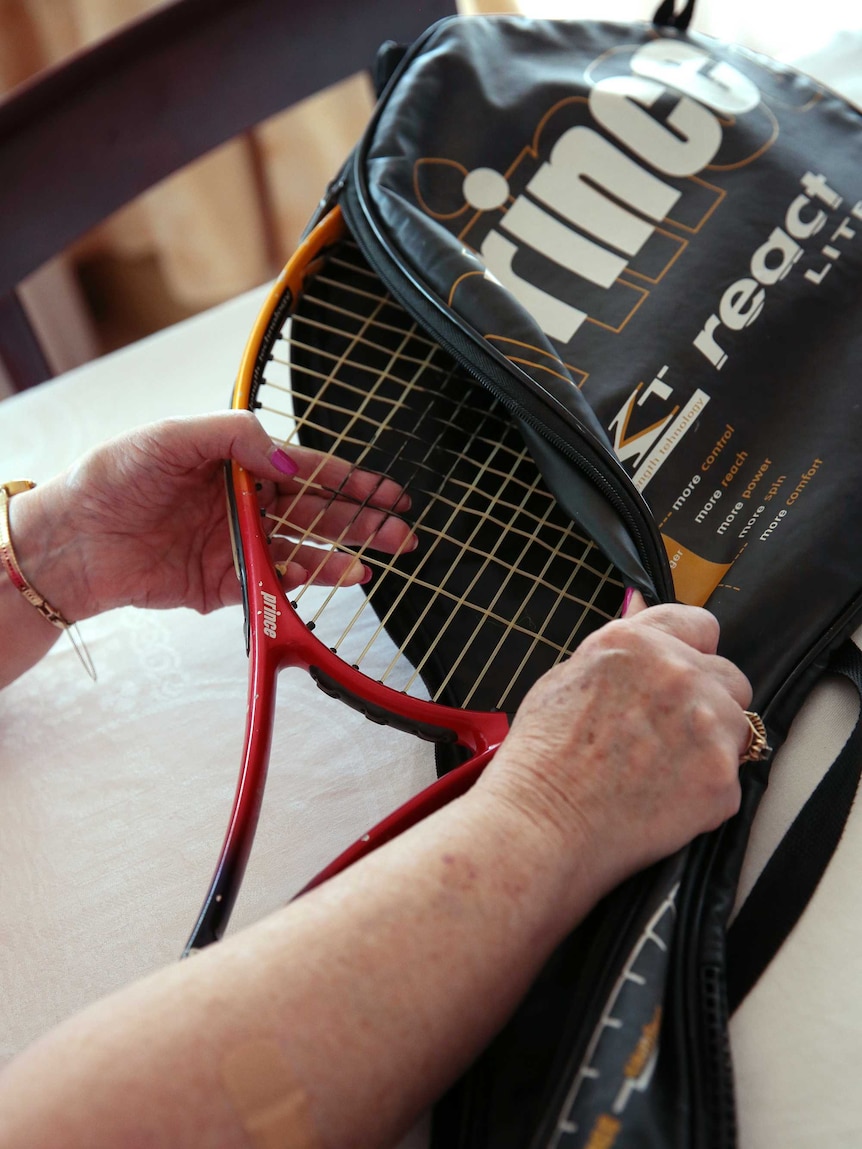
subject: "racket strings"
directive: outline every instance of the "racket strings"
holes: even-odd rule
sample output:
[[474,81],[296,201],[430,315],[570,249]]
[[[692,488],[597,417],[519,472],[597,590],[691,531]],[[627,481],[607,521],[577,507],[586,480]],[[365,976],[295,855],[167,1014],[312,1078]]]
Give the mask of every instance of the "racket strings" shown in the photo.
[[[514,564],[510,565],[485,611],[494,611],[525,562],[527,552],[533,545],[533,539],[523,540],[522,548]],[[480,621],[476,625],[464,646],[461,654],[452,665],[439,688],[441,694],[463,662],[467,652],[479,637]],[[493,560],[498,561],[497,552],[504,536],[500,535],[493,551],[489,552],[464,593],[466,601]],[[534,575],[535,585],[546,585],[559,596],[557,606],[562,598],[568,597],[570,602],[582,602],[575,596],[567,596],[561,593],[558,587],[544,580],[542,576],[551,563],[550,555],[541,573]],[[495,658],[516,622],[511,620],[499,638],[491,657]],[[545,644],[542,627],[534,631],[530,652],[534,651],[539,643]],[[518,670],[507,683],[504,697],[508,694],[518,677]],[[553,505],[548,505],[545,514],[538,527],[543,526],[553,509]],[[427,661],[427,655],[416,668],[416,673],[420,674]],[[475,691],[474,687],[463,703],[468,707]],[[536,486],[541,482],[537,471]],[[501,706],[502,699],[496,705]]]
[[[390,652],[373,676],[408,693],[422,693],[454,705],[512,709],[538,675],[568,655],[587,632],[618,615],[623,586],[618,574],[590,540],[581,536],[558,510],[508,413],[429,339],[388,295],[352,245],[345,244],[314,279],[282,333],[255,398],[257,406],[291,425],[285,441],[299,441],[381,477],[364,499],[353,498],[343,484],[334,491],[319,480],[324,462],[298,488],[352,504],[352,511],[334,541],[319,529],[325,506],[303,531],[292,522],[296,499],[271,517],[275,532],[291,539],[294,553],[304,544],[325,544],[358,557],[374,571],[361,600],[345,620],[343,609],[324,637],[337,588],[316,589],[308,621],[323,640],[355,667],[380,666],[378,645],[385,642]],[[359,545],[346,545],[359,515],[373,504],[385,475],[399,483],[413,501],[407,518],[420,546],[390,555],[374,549],[373,534]],[[306,586],[294,596],[299,609]]]
[[[485,514],[489,521],[555,553],[561,541],[576,538],[587,546],[588,540],[579,535],[565,522],[551,520],[545,512],[531,511],[523,498],[517,503],[498,494],[493,504],[482,512],[449,496],[446,491],[437,489],[438,474],[424,460],[417,469],[417,473],[410,483],[410,490],[426,497],[434,497],[442,505],[448,505],[468,515]],[[470,483],[453,475],[450,480],[453,488],[464,487],[468,492],[481,489],[486,479],[505,479],[534,497],[537,504],[544,502],[548,508],[556,506],[552,495],[533,480],[527,483],[511,470],[512,465],[526,458],[522,444],[517,450],[497,439],[471,434],[471,446],[480,443],[495,447],[501,455],[508,456],[509,469],[475,461],[462,449],[453,453],[455,461],[475,468],[477,479]],[[350,413],[349,408],[330,403],[319,395],[314,400],[318,408],[325,408],[330,412]],[[306,417],[297,422],[297,428],[321,432],[327,429]],[[367,446],[366,440],[342,434],[339,445]],[[465,406],[461,414],[479,418],[491,413]],[[436,486],[424,486],[419,482],[418,473],[424,468]],[[518,512],[520,525],[498,516],[495,512]],[[505,421],[495,413],[498,434],[505,430]],[[311,403],[313,397],[295,389],[296,396]],[[408,430],[405,435],[414,439],[423,446],[421,436]],[[548,542],[548,533],[558,534],[558,542]],[[288,516],[283,514],[274,521],[287,522]],[[428,389],[415,386],[416,393],[423,393]],[[320,487],[321,491],[333,493],[330,488]],[[313,486],[311,480],[306,480],[309,489]],[[445,394],[439,397],[445,402],[448,398]],[[542,534],[535,533],[541,526]],[[442,451],[452,451],[444,446]]]
[[[415,490],[415,481],[417,474],[424,466],[428,466],[430,458],[435,449],[439,447],[442,436],[446,431],[454,430],[457,424],[455,416],[464,417],[465,395],[455,405],[451,418],[441,418],[437,409],[439,391],[421,385],[419,380],[425,378],[435,357],[439,356],[439,347],[430,340],[423,338],[418,339],[425,352],[424,358],[406,354],[404,349],[406,339],[414,341],[417,330],[415,325],[410,325],[406,331],[402,324],[399,328],[388,323],[387,330],[398,334],[400,338],[397,355],[391,357],[388,361],[385,370],[378,370],[374,377],[374,382],[368,392],[359,391],[363,408],[371,398],[376,398],[383,385],[389,379],[393,362],[398,362],[400,368],[406,363],[413,365],[416,369],[406,382],[405,389],[396,399],[388,399],[386,405],[386,415],[379,423],[375,423],[374,434],[368,444],[363,444],[356,462],[356,468],[367,464],[367,458],[374,451],[377,440],[381,437],[392,417],[405,407],[411,399],[415,402],[416,396],[420,396],[423,406],[420,415],[414,425],[414,430],[407,434],[399,446],[397,456],[386,458],[386,469],[392,469],[393,464],[398,462],[398,455],[404,454],[411,438],[422,446],[423,438],[419,432],[427,419],[432,416],[442,426],[423,455],[414,460],[413,471],[407,480],[402,479],[402,487],[409,493]],[[340,409],[349,416],[347,424],[330,445],[330,453],[337,454],[346,447],[347,432],[354,426],[356,417],[362,415],[362,410]],[[389,350],[364,336],[365,324],[363,323],[351,341],[351,353],[355,356],[357,345],[366,349],[370,346],[387,354]],[[365,292],[360,293],[373,304],[372,315],[378,316],[383,307],[391,303],[386,296],[374,295]],[[338,538],[333,540],[333,546],[340,546],[361,510],[370,503],[371,495],[366,499],[357,505],[353,517]],[[337,378],[338,369],[342,367],[345,361],[345,353],[329,356],[336,364],[328,374],[324,388]],[[433,364],[440,373],[437,384],[445,386],[447,380],[452,378],[454,365],[448,361],[445,369]],[[358,656],[356,664],[360,665],[372,645],[384,628],[382,623],[377,629]],[[320,409],[322,404],[329,407],[331,415],[333,408],[338,410],[338,404],[327,403],[320,394],[314,397],[316,409]],[[374,595],[373,588],[352,621],[352,626]],[[353,552],[358,557],[364,557],[365,552],[371,545],[372,539]],[[463,452],[456,452],[454,458],[453,466],[464,461],[465,456]],[[318,617],[340,584],[340,580],[323,605],[317,612]],[[483,420],[477,425],[482,427],[487,417],[487,411],[477,412]],[[300,418],[297,422],[297,432],[301,434],[304,421]],[[300,341],[293,340],[293,353],[297,352]],[[421,525],[422,515],[414,523],[414,531]],[[296,500],[283,516],[288,519]],[[337,649],[346,636],[345,631],[337,643]],[[429,552],[425,552],[421,565],[428,560]],[[306,302],[314,302],[316,297],[312,293]],[[293,387],[294,398],[299,398],[298,392]],[[386,569],[394,569],[393,563],[389,562]],[[393,613],[391,608],[387,613],[385,621]],[[445,534],[438,533],[438,540],[445,538]],[[412,582],[417,585],[416,571]],[[344,385],[339,378],[337,386]],[[494,442],[494,450],[498,448],[498,443]],[[425,507],[432,506],[429,500]],[[402,547],[395,558],[402,553]],[[475,440],[475,432],[471,438]],[[432,543],[431,550],[436,543]],[[344,309],[339,310],[344,314]]]
[[[388,405],[385,418],[375,425],[373,434],[368,442],[360,451],[356,459],[353,470],[362,469],[366,459],[374,449],[376,444],[384,435],[390,420],[407,407],[411,385],[420,374],[437,350],[435,345],[428,343],[426,361],[418,364],[414,375],[398,402],[393,402]],[[333,543],[337,546],[341,545],[362,510],[370,504],[383,479],[383,468],[377,483],[365,499],[356,504],[353,516]],[[409,440],[405,437],[397,446],[395,453],[387,461],[388,468],[394,467],[407,448]],[[388,371],[381,371],[365,399],[370,401],[377,391],[389,378]],[[341,433],[330,447],[330,452],[337,455],[344,446],[344,437]],[[341,578],[332,589],[323,605],[318,611],[318,618],[336,591],[343,584]],[[373,535],[353,553],[360,559],[373,541]],[[432,408],[430,397],[419,421],[421,423]],[[341,491],[349,480],[348,475],[342,483]],[[398,359],[394,357],[389,362],[390,367]],[[403,553],[406,541],[397,553]],[[352,426],[353,419],[348,420],[348,427]],[[402,332],[405,338],[409,338],[409,333]],[[298,425],[297,434],[302,429]],[[405,491],[409,485],[404,485]],[[404,345],[403,340],[399,348]],[[301,490],[297,497],[301,497]]]
[[[344,329],[333,323],[325,323],[318,320],[310,320],[307,325],[310,330],[320,335],[342,335]],[[321,354],[323,358],[332,357],[315,341],[304,343],[300,340],[295,340],[295,346],[301,350],[306,350]],[[361,345],[370,350],[386,351],[385,345],[374,339],[365,337],[357,341],[357,345]],[[425,357],[418,354],[405,353],[401,359],[405,365],[423,362]],[[437,372],[444,376],[449,369],[442,364],[438,365],[431,362],[429,369],[432,375]],[[379,320],[376,325],[381,330],[391,332],[404,329],[392,324],[387,324]],[[419,348],[424,347],[434,350],[437,346],[431,341],[414,339],[414,344]],[[347,308],[332,308],[336,315],[347,316],[352,314]],[[308,302],[322,302],[312,294],[308,296]],[[278,358],[280,362],[290,365],[289,360]]]
[[[490,447],[500,446],[500,436],[505,432],[508,420],[499,413],[463,404],[456,404],[446,393],[415,383],[410,389],[417,395],[429,395],[430,401],[441,406],[448,402],[463,416],[481,419],[493,414],[495,435],[477,435],[473,442]],[[340,403],[327,399],[324,392],[303,391],[298,384],[303,374],[313,375],[323,384],[331,382],[331,374],[321,372],[313,372],[304,367],[300,369],[294,368],[294,382],[291,393],[294,398],[314,406],[315,413],[319,416],[322,412],[352,416],[356,413],[347,400]],[[297,422],[297,429],[304,427],[321,432],[328,432],[329,428],[307,416]],[[367,446],[368,438],[360,437],[352,438],[344,431],[343,442],[361,447]],[[366,394],[366,389],[339,383],[339,392],[351,392],[359,397]],[[522,447],[509,447],[514,460],[522,456]],[[471,461],[462,451],[447,446],[467,464]],[[437,409],[433,414],[438,421],[446,423],[448,419]],[[404,435],[417,439],[422,446],[422,439],[411,430],[404,430]],[[553,497],[543,488],[536,492],[549,501],[553,501]],[[376,426],[369,415],[359,415],[358,420]],[[493,475],[495,469],[485,464],[482,469]],[[448,425],[457,430],[457,424],[449,418]],[[496,470],[496,474],[505,475],[506,470]],[[529,487],[530,483],[523,481],[524,487]]]
[[[383,350],[389,357],[387,365],[377,373],[372,386],[365,394],[361,395],[353,409],[345,408],[342,413],[347,416],[345,428],[330,446],[329,454],[337,455],[345,446],[345,436],[358,420],[363,417],[365,408],[372,403],[378,390],[383,387],[393,364],[397,363],[410,334],[401,330],[400,341],[394,351]],[[377,319],[386,302],[385,297],[377,297],[369,315],[363,316],[359,331],[334,359],[327,384],[343,372],[348,359],[352,362],[357,358],[356,347],[361,343],[364,333]],[[338,538],[331,540],[336,548],[341,546],[360,512],[370,501],[372,494],[366,500],[358,502],[353,516],[345,526]],[[282,514],[280,525],[289,522],[298,502],[308,487],[300,483],[298,492]],[[383,433],[385,425],[374,420],[371,438],[360,453],[360,458],[370,449],[375,439]],[[323,553],[317,567],[309,572],[309,585],[326,562],[326,552]],[[313,484],[327,462],[323,457],[307,481]],[[325,513],[323,507],[308,528],[308,538]],[[403,404],[403,400],[391,404],[388,414],[390,419]],[[293,559],[304,540],[301,536],[288,560]],[[336,493],[341,495],[350,476],[346,476]],[[301,431],[301,420],[294,431],[298,436]],[[426,358],[430,358],[435,349],[431,345]],[[422,367],[421,362],[416,368],[418,372]],[[376,486],[382,481],[382,474]]]
[[[490,523],[521,535],[524,543],[522,556],[528,546],[539,544],[551,552],[546,567],[552,557],[560,555],[560,545],[571,534],[562,523],[555,525],[560,539],[553,545],[537,534],[536,529],[549,525],[549,516],[556,506],[552,498],[541,486],[538,474],[533,467],[533,478],[529,483],[513,475],[513,466],[527,463],[529,456],[522,443],[515,450],[511,444],[497,437],[484,439],[492,448],[490,456],[480,466],[472,456],[471,451],[487,422],[496,422],[498,433],[510,431],[508,423],[494,408],[482,410],[468,406],[463,395],[459,401],[451,400],[453,418],[436,417],[447,429],[457,427],[457,416],[469,415],[481,417],[463,448],[455,452],[447,450],[453,457],[452,468],[465,463],[477,471],[474,481],[454,480],[450,472],[442,479],[462,488],[462,497],[457,500],[434,493],[438,503],[450,507],[450,514],[444,529],[436,530],[423,524],[421,516],[413,522],[413,529],[432,539],[431,545],[424,548],[418,569],[413,570],[408,577],[398,570],[396,561],[400,551],[389,561],[371,559],[371,565],[387,573],[402,574],[403,586],[395,601],[381,617],[378,626],[357,656],[355,665],[361,665],[410,588],[418,586],[425,590],[436,591],[439,597],[478,616],[471,637],[476,637],[483,622],[489,620],[500,624],[505,629],[498,646],[510,631],[532,636],[531,653],[540,642],[562,656],[569,648],[545,639],[541,631],[536,633],[497,613],[494,606],[513,576],[513,568],[495,552],[505,534],[498,535],[498,542],[489,553],[470,544],[482,526]],[[459,594],[451,593],[445,585],[438,587],[420,577],[419,572],[430,560],[437,544],[451,542],[451,528],[460,514],[472,515],[478,519],[469,536],[461,544],[463,554],[472,554],[483,560],[469,586]],[[505,571],[505,577],[490,607],[484,607],[468,598],[478,580],[493,561]],[[512,511],[527,512],[531,528],[514,528],[492,513],[495,505],[508,506]],[[403,688],[408,692],[446,633],[456,614],[452,613]],[[469,495],[479,492],[487,498],[487,479],[490,475],[498,478],[501,485],[481,511],[468,506]],[[366,599],[336,641],[336,649],[341,647],[352,627],[376,595],[373,585],[366,594]],[[428,397],[419,421],[420,426],[442,393],[411,383],[410,388]],[[520,503],[507,502],[501,495],[504,484],[513,481],[524,489]],[[439,434],[417,462],[414,472],[429,467],[429,459],[440,444]],[[409,642],[424,621],[435,602],[431,597],[406,637]],[[527,501],[534,495],[544,501],[545,509],[541,516],[527,510]],[[380,681],[387,682],[403,656],[399,650],[380,677]],[[435,700],[441,695],[469,647],[465,646],[462,654],[434,695]],[[568,596],[538,574],[536,582],[557,593],[559,601]],[[494,468],[489,461],[498,454],[509,455],[508,467]],[[576,595],[568,595],[569,602],[582,606],[589,605]],[[370,561],[365,552],[369,543],[351,553]],[[408,478],[404,489],[416,493],[417,484]],[[332,595],[332,591],[313,620],[315,624]],[[418,444],[422,442],[421,435],[412,435]],[[368,503],[357,503],[357,512]],[[318,404],[324,401],[318,396]]]
[[[448,545],[456,528],[457,514],[466,506],[466,496],[477,489],[475,485],[463,484],[465,498],[449,506],[449,515],[442,529],[430,532],[433,539],[423,554],[410,580],[405,579],[402,588],[386,612],[380,616],[380,624],[371,641],[386,627],[421,570],[432,562],[438,547]],[[453,597],[444,583],[440,588],[455,605],[477,611],[482,619],[494,619],[500,621],[489,609],[469,600],[466,591]],[[410,677],[404,688],[409,691],[422,667],[435,652],[436,647],[445,635],[455,615],[451,613],[437,633],[436,639],[428,648],[419,666]],[[462,558],[471,553],[481,556],[484,552],[471,546],[483,521],[488,517],[480,515],[471,532],[462,542]],[[406,646],[421,627],[434,603],[433,596],[419,614],[401,646]],[[465,450],[459,453],[452,465],[452,469],[462,461],[462,457],[467,458],[474,439],[472,434],[465,446]],[[399,660],[400,652],[382,675],[381,681],[387,681]],[[436,439],[428,451],[429,457],[439,443]],[[442,688],[433,694],[436,701],[442,693]],[[451,470],[440,485],[451,479]],[[429,511],[433,504],[430,499],[425,509]],[[484,423],[483,419],[475,430],[480,430]],[[425,525],[416,523],[414,528]],[[491,454],[496,453],[499,443]]]
[[[476,568],[469,583],[458,597],[458,606],[476,609],[470,597],[480,579],[493,560],[497,560],[506,572],[504,579],[490,604],[482,607],[470,639],[465,645],[460,656],[438,688],[435,697],[442,695],[452,676],[463,659],[465,653],[485,619],[495,618],[494,609],[503,589],[511,578],[515,568],[497,558],[497,551],[506,535],[501,531],[490,551],[484,551],[472,545],[480,532],[493,518],[491,510],[509,478],[506,474],[496,492],[488,492],[475,484],[463,484],[462,499],[451,506],[449,519],[443,531],[436,532],[435,545],[448,537],[448,532],[459,513],[466,511],[468,497],[481,488],[489,498],[473,523],[471,532],[462,545],[464,552],[471,552],[482,560]],[[452,613],[438,632],[436,642],[430,646],[416,667],[405,688],[409,690],[415,680],[421,673],[429,659],[434,656],[437,643],[444,638],[456,615]],[[523,509],[529,497],[539,489],[539,475],[537,471],[531,484],[526,486],[518,510]],[[410,641],[425,620],[434,602],[429,601],[409,632],[406,641]],[[520,465],[527,457],[526,449],[522,447],[514,460]],[[498,451],[507,449],[504,442],[497,442],[490,458],[495,457]],[[505,624],[504,634],[517,625],[511,620]],[[469,457],[472,441],[467,443],[463,455]],[[389,614],[380,621],[384,626],[393,612],[391,607]],[[554,505],[548,502],[545,517]],[[485,470],[479,473],[484,475],[489,472]],[[387,673],[394,667],[393,661]]]

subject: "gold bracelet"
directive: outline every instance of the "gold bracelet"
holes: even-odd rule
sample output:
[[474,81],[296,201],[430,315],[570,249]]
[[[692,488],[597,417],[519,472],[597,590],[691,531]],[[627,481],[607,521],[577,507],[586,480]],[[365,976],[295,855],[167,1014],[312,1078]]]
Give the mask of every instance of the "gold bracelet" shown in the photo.
[[0,559],[10,581],[31,605],[49,622],[60,629],[67,630],[72,624],[31,585],[22,572],[15,554],[11,539],[8,504],[12,496],[35,487],[35,483],[30,480],[17,480],[0,484]]
[[63,614],[49,603],[29,582],[18,564],[11,539],[8,504],[11,497],[24,491],[34,489],[35,483],[30,480],[16,480],[0,484],[0,561],[11,583],[39,613],[45,619],[59,629],[66,631],[79,658],[88,674],[95,682],[96,674],[89,652],[79,634],[76,642],[77,626],[65,618]]

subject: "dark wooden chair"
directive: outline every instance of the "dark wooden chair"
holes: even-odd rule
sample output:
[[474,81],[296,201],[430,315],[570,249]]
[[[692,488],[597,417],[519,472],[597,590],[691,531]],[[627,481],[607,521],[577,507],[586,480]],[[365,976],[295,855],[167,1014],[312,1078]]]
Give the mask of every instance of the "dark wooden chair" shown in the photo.
[[453,0],[212,0],[174,0],[19,89],[0,105],[0,360],[18,390],[50,378],[52,371],[16,290],[22,280],[88,230],[142,192],[216,146],[317,91],[370,65],[384,40],[409,42],[433,21],[454,11]]

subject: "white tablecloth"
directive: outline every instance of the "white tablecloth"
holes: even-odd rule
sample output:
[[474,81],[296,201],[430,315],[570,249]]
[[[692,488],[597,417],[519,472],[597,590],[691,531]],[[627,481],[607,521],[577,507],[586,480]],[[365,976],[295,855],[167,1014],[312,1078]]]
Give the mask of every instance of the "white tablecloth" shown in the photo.
[[[33,1036],[95,997],[178,956],[195,918],[217,856],[235,785],[244,723],[247,666],[240,606],[203,617],[190,610],[159,612],[122,609],[80,625],[100,677],[92,684],[65,638],[29,673],[0,694],[0,796],[4,813],[0,834],[0,1054],[7,1059]],[[338,851],[434,777],[430,746],[393,732],[381,740],[379,729],[323,695],[298,671],[281,676],[276,745],[258,837],[231,927],[239,927],[280,905]],[[236,365],[261,296],[255,293],[0,405],[0,455],[4,475],[45,479],[99,439],[150,419],[226,407]]]
[[[90,683],[64,639],[38,667],[0,694],[0,1059],[9,1059],[38,1033],[103,994],[177,957],[200,905],[220,844],[234,788],[245,710],[246,668],[240,607],[203,618],[189,611],[151,612],[119,610],[81,627],[99,672],[98,685]],[[862,1030],[862,814],[854,809],[847,834],[799,926],[732,1023],[742,1149],[859,1145],[862,1140],[862,1093],[857,1082]],[[300,673],[282,675],[275,753],[257,841],[233,922],[235,929],[276,907],[343,846],[433,778],[431,749],[368,723],[321,695]],[[1,477],[46,479],[92,444],[144,420],[223,407],[261,294],[253,294],[0,405]],[[746,890],[851,725],[856,707],[852,691],[831,683],[818,688],[781,753],[755,827],[743,881]],[[848,84],[859,84],[859,41],[846,41],[831,58]]]

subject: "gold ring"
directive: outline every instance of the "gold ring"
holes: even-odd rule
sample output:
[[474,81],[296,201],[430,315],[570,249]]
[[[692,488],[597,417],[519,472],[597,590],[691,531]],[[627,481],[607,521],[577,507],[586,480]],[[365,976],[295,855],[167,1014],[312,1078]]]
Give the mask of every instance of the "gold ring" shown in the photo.
[[750,736],[746,747],[739,760],[740,764],[751,761],[760,761],[766,758],[771,752],[765,726],[762,719],[757,713],[749,711],[743,711],[750,728]]

